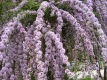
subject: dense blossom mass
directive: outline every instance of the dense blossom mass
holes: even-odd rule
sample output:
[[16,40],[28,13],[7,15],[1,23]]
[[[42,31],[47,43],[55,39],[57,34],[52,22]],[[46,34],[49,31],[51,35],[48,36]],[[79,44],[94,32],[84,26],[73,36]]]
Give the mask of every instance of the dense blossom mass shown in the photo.
[[[107,1],[105,0],[44,0],[33,0],[34,3],[36,3],[40,4],[38,8],[34,10],[20,10],[31,0],[12,0],[11,3],[18,4],[15,8],[9,9],[8,13],[12,12],[13,13],[17,13],[17,15],[15,16],[2,26],[0,33],[0,80],[69,80],[75,76],[74,71],[72,68],[72,64],[73,62],[78,64],[80,63],[84,63],[81,69],[80,69],[83,73],[82,72],[82,77],[83,77],[87,76],[85,74],[87,71],[89,75],[92,75],[92,70],[96,70],[97,74],[93,74],[94,78],[96,78],[96,80],[102,80],[101,73],[100,74],[101,62],[105,63],[104,64],[104,67],[107,67],[107,20]],[[35,19],[32,23],[28,22],[26,26],[23,22],[23,21],[26,16],[27,15],[35,15]],[[27,18],[28,20],[31,18]],[[65,78],[68,77],[67,79]]]

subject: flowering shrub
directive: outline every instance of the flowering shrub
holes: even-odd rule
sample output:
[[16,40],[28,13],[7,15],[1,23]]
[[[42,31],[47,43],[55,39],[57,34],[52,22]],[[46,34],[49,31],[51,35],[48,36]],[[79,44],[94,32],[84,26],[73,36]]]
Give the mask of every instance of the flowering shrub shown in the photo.
[[[89,75],[93,75],[97,80],[102,80],[102,77],[100,72],[101,62],[101,60],[104,64],[104,67],[107,67],[107,21],[106,23],[107,17],[107,1],[105,0],[98,0],[100,1],[94,0],[44,0],[14,0],[10,1],[4,0],[4,3],[6,2],[10,4],[11,2],[12,6],[6,9],[5,7],[5,10],[1,9],[0,15],[1,21],[4,17],[4,20],[0,22],[1,27],[0,34],[0,80],[68,80],[72,79],[76,75],[72,72],[75,72],[75,68],[81,63],[83,64],[81,68],[79,70],[83,72],[82,76],[84,79],[85,75],[86,70],[87,71]],[[96,69],[97,73],[95,76],[91,71]],[[12,15],[7,20],[7,13]],[[0,6],[3,7],[6,5],[1,2]],[[76,67],[72,66],[72,62],[76,64]],[[6,13],[4,12],[7,11]],[[4,24],[1,23],[3,22]],[[106,80],[106,76],[105,79]]]

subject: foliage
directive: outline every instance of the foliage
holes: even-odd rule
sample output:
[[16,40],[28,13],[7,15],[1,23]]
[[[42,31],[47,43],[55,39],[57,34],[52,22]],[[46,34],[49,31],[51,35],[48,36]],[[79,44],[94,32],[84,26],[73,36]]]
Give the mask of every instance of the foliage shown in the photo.
[[91,76],[86,76],[86,77],[79,80],[83,80],[94,80],[89,77]]
[[20,9],[21,11],[26,10],[37,10],[39,8],[40,4],[41,3],[36,2],[33,0],[28,0],[28,2]]
[[0,1],[0,22],[1,20],[3,25],[4,24],[6,20],[10,20],[13,16],[14,15],[15,17],[16,13],[10,12],[9,13],[9,9],[10,9],[18,5],[18,3],[12,3],[12,1],[10,0],[2,0],[4,1]]

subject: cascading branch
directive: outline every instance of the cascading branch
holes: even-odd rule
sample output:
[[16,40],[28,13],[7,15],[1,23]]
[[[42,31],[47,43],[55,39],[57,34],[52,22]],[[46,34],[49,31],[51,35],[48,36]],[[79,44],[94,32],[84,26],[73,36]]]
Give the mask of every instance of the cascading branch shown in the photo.
[[[105,0],[98,0],[100,1],[94,0],[51,0],[47,1],[37,0],[30,0],[36,3],[37,1],[40,5],[38,9],[32,10],[20,10],[30,1],[28,0],[22,0],[22,2],[19,1],[21,0],[12,0],[12,3],[16,4],[14,3],[20,2],[19,5],[14,8],[8,11],[13,13],[17,12],[17,16],[12,19],[5,24],[3,26],[0,32],[0,80],[69,80],[75,76],[72,69],[72,62],[79,63],[84,63],[81,69],[79,70],[83,71],[83,77],[85,77],[85,72],[87,71],[89,75],[92,74],[92,70],[96,70],[97,74],[95,75],[93,74],[96,79],[98,80],[102,80],[101,74],[100,73],[101,61],[104,62],[104,67],[107,67],[107,34],[106,30],[107,22],[106,23],[107,14],[106,9],[107,11],[107,1]],[[31,23],[26,26],[23,22],[24,18],[31,19],[26,17],[28,15],[35,15],[35,20]],[[69,37],[72,36],[72,39]],[[73,44],[71,43],[74,42]]]

